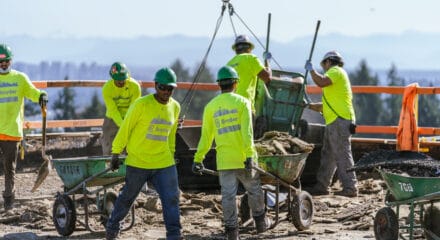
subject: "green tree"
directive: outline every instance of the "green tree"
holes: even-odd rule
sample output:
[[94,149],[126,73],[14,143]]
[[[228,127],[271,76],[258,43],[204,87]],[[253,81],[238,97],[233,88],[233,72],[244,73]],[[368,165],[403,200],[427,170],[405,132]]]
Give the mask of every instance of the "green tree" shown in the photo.
[[24,113],[25,117],[29,117],[37,115],[41,113],[40,106],[39,107],[38,103],[35,103],[27,99],[25,100]]
[[[381,98],[381,94],[353,94],[353,101],[356,117],[356,121],[358,124],[373,125],[378,125],[380,120],[379,116],[383,113],[383,107]],[[350,80],[352,85],[368,85],[377,86],[379,82],[377,74],[373,76],[365,60],[361,60],[358,68],[354,72],[349,74],[350,76]]]
[[[74,101],[75,97],[75,93],[73,89],[69,87],[65,87],[58,93],[58,97],[57,98],[54,102],[53,104],[53,108],[55,113],[55,119],[58,120],[64,120],[75,119],[77,118],[76,107]],[[66,131],[71,131],[74,129],[66,129]],[[65,76],[65,80],[69,79]]]
[[[188,90],[177,89],[173,96],[176,100],[180,102],[182,107],[181,112],[181,116],[185,115],[185,119],[202,119],[203,110],[205,106],[211,99],[218,94],[214,91],[203,91],[192,89],[188,94]],[[205,65],[202,69],[198,64],[196,71],[191,75],[189,68],[185,68],[181,61],[178,58],[170,67],[175,71],[177,78],[178,82],[186,82],[209,83],[215,83],[214,77],[211,73],[209,68]]]
[[[436,95],[434,94],[426,94],[428,95],[422,94],[424,95],[419,95],[418,118],[418,125],[420,126],[431,127],[436,127],[440,121],[440,102]],[[434,83],[430,82],[430,87],[432,87]]]
[[[402,102],[402,94],[397,94],[395,95],[389,95],[384,99],[385,107],[383,112],[381,121],[386,125],[398,125],[399,121]],[[390,69],[387,74],[388,86],[405,86],[405,79],[399,76],[396,67],[393,63]]]
[[104,104],[99,100],[99,96],[97,91],[95,91],[93,95],[89,106],[86,107],[84,111],[79,114],[82,117],[80,118],[89,119],[103,118],[105,115],[105,113],[106,109]]

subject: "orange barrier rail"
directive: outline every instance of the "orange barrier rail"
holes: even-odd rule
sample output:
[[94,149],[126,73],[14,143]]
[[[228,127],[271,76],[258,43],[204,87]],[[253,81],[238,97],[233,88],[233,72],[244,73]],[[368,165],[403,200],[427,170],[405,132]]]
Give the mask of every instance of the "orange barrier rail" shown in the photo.
[[[57,80],[55,81],[32,81],[37,88],[62,87],[102,87],[107,80]],[[57,128],[65,127],[69,128],[74,127],[93,127],[102,126],[103,119],[82,119],[78,120],[47,120],[47,128]],[[397,86],[352,86],[353,93],[365,93],[369,94],[374,93],[378,94],[382,93],[391,94],[403,94],[405,87]],[[396,134],[397,130],[397,126],[380,126],[358,125],[356,129],[357,133],[378,134]],[[211,91],[218,91],[219,89],[217,84],[213,83],[198,83],[194,85],[188,82],[178,82],[178,89],[189,89]],[[440,128],[426,127],[419,127],[419,135],[440,135]],[[440,94],[440,87],[420,87],[416,90],[418,94]],[[24,128],[31,129],[41,128],[41,122],[37,121],[26,121],[24,124]],[[306,88],[306,92],[310,94],[321,94],[322,92],[320,87],[307,85]],[[201,124],[201,120],[184,120],[184,126],[196,126]],[[154,88],[154,82],[150,81],[139,81],[143,89],[144,88]]]

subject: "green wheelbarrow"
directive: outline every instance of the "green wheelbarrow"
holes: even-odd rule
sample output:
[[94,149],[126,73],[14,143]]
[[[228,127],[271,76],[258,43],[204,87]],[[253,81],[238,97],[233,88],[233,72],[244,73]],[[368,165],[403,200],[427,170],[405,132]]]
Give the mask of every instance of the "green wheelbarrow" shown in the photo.
[[[117,195],[109,189],[125,181],[126,166],[123,163],[117,171],[112,172],[110,166],[111,156],[99,156],[97,157],[87,157],[67,158],[53,159],[52,163],[64,185],[64,193],[58,192],[53,207],[53,221],[58,233],[63,236],[68,236],[72,234],[78,222],[91,232],[96,232],[95,228],[91,225],[90,219],[92,215],[98,216],[100,222],[104,227],[113,209]],[[122,232],[129,229],[134,225],[135,216],[134,213],[134,205],[131,208],[131,217],[124,221]],[[93,200],[96,204],[96,209],[92,209],[90,205]],[[84,221],[76,219],[79,215],[84,215]],[[78,210],[79,206],[83,206],[83,211]]]
[[[414,177],[388,172],[382,169],[377,169],[384,180],[388,188],[385,200],[386,207],[380,209],[376,214],[374,221],[374,230],[375,238],[379,240],[414,239],[414,229],[423,229],[426,239],[440,240],[440,208],[434,204],[440,201],[440,178],[432,177]],[[408,221],[404,225],[399,224],[399,215],[401,206],[409,206],[409,212]],[[415,223],[416,213],[418,213],[420,225]],[[406,230],[405,233],[399,233],[399,229]]]
[[[279,222],[279,218],[280,206],[282,202],[280,197],[281,195],[280,187],[283,186],[287,191],[287,196],[285,202],[288,208],[288,218],[298,230],[305,230],[310,228],[313,219],[314,211],[314,206],[312,196],[305,191],[301,190],[300,176],[304,168],[309,153],[300,153],[284,155],[277,155],[259,156],[258,160],[259,166],[252,167],[260,173],[261,182],[263,185],[264,196],[266,197],[265,202],[267,204],[268,191],[274,195],[274,204],[273,208],[275,212],[275,221],[270,228],[274,228]],[[249,206],[247,193],[245,193],[241,199],[240,208],[240,217],[245,227],[252,222],[251,213]]]

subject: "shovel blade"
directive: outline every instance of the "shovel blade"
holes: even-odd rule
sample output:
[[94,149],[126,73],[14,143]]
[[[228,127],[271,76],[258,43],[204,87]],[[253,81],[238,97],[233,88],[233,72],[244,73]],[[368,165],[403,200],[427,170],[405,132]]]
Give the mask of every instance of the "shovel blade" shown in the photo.
[[31,191],[31,192],[35,192],[37,189],[44,181],[50,172],[51,168],[51,162],[48,156],[46,160],[45,158],[44,161],[40,167],[38,173],[37,178]]

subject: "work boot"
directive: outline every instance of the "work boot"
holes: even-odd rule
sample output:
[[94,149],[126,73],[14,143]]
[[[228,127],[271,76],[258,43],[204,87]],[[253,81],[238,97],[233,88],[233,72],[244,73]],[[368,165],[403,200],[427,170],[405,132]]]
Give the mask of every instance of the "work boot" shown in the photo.
[[334,195],[349,197],[356,197],[358,196],[358,192],[357,189],[351,189],[345,188],[341,191],[335,192]]
[[14,197],[12,196],[8,197],[4,197],[4,207],[5,211],[11,210],[13,207]]
[[328,188],[323,188],[317,185],[315,185],[311,188],[305,189],[303,189],[313,196],[328,195],[330,194],[330,191],[329,193]]
[[109,231],[107,229],[106,234],[106,240],[113,240],[117,239],[118,233],[119,232]]
[[225,227],[225,231],[226,239],[229,240],[239,240],[239,232],[238,227]]
[[257,233],[262,233],[266,231],[270,228],[272,224],[271,220],[268,217],[267,218],[265,213],[262,214],[262,215],[255,217],[254,216],[254,220],[256,228]]

